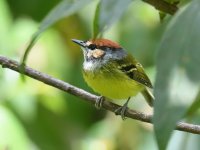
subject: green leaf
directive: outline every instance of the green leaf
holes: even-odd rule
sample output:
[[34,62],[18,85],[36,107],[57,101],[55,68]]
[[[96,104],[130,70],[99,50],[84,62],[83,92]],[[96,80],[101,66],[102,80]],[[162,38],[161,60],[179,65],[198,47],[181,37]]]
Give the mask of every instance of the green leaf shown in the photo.
[[179,11],[174,17],[171,21],[164,35],[159,48],[157,59],[157,74],[155,88],[155,99],[154,118],[153,118],[155,133],[158,145],[160,150],[166,149],[168,142],[172,132],[175,127],[176,123],[184,116],[188,109],[192,104],[198,94],[200,82],[200,58],[199,60],[200,52],[200,10],[200,3],[198,0],[194,0],[188,5]]
[[24,126],[13,113],[13,112],[4,106],[2,105],[0,105],[0,118],[1,122],[0,127],[0,149],[3,150],[8,149],[12,149],[17,150],[17,149],[21,150],[25,150],[30,149],[30,142],[28,138],[29,138],[24,127]]
[[99,23],[98,25],[99,19],[100,5],[100,1],[97,5],[95,13],[95,15],[93,23],[93,38],[96,38],[98,36],[99,32]]
[[189,117],[193,115],[197,112],[198,109],[199,111],[200,105],[200,92],[199,92],[196,99],[192,104],[188,110],[186,114],[186,117],[190,116]]
[[133,0],[101,0],[97,6],[94,20],[93,25],[93,38],[95,38],[97,37],[110,27],[112,24],[119,20],[122,15],[127,9],[129,5],[132,1]]
[[78,11],[90,2],[93,0],[63,0],[47,15],[41,23],[39,28],[38,30],[33,36],[30,42],[25,51],[24,55],[22,59],[22,72],[24,67],[23,67],[25,63],[29,53],[31,49],[34,45],[40,35],[48,28],[52,25],[59,20],[69,16]]

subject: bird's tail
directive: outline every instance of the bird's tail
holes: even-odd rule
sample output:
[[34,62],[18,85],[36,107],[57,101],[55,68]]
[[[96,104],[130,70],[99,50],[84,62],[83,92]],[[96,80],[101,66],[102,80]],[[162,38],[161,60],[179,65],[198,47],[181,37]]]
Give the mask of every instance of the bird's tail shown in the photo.
[[152,107],[153,107],[154,99],[155,99],[153,94],[151,93],[153,92],[151,92],[146,88],[141,92],[145,99],[148,104]]

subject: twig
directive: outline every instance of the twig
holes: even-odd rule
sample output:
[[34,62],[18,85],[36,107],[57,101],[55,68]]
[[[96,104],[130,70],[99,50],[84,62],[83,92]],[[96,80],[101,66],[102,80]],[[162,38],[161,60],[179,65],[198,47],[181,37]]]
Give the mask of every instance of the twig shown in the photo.
[[172,15],[176,13],[175,12],[179,9],[178,8],[175,4],[170,4],[170,3],[163,0],[141,0],[155,7],[155,9],[157,9],[158,10]]
[[[100,97],[87,92],[83,90],[58,79],[52,77],[48,75],[33,69],[29,67],[25,67],[25,69],[24,74],[28,76],[44,83],[51,86],[71,94],[81,98],[84,100],[93,104],[95,104],[96,100],[100,98]],[[151,121],[152,119],[152,115],[144,113],[129,109],[126,110],[125,116],[132,119],[139,120],[143,122],[152,123]],[[196,134],[200,134],[200,126],[192,124],[180,122],[180,123],[177,124],[176,129],[177,130],[183,131]],[[6,57],[2,56],[0,56],[0,63],[3,68],[8,68],[15,71],[20,72],[20,67],[19,63]],[[103,101],[102,107],[107,110],[114,112],[116,109],[120,107],[120,106],[109,101],[105,101],[107,100]]]

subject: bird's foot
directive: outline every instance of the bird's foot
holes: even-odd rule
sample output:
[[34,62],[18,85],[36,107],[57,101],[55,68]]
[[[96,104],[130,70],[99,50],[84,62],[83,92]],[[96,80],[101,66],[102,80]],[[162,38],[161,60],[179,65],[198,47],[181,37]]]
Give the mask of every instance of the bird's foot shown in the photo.
[[100,109],[102,106],[102,104],[105,98],[104,96],[100,96],[96,101],[95,103],[95,107],[98,109]]
[[125,114],[128,107],[128,103],[130,99],[129,97],[128,99],[124,105],[118,108],[114,111],[116,115],[121,115],[122,120],[125,120],[126,119]]

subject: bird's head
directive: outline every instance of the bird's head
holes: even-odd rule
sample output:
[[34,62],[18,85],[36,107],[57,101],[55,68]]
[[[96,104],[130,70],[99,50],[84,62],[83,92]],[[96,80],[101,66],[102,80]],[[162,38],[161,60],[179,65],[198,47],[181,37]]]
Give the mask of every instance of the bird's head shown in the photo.
[[84,55],[84,58],[85,62],[91,62],[96,63],[94,62],[99,62],[103,64],[109,61],[109,60],[118,59],[122,59],[126,54],[126,53],[120,45],[110,40],[106,39],[95,39],[84,41],[80,40],[72,39],[72,41],[80,46],[83,51]]

